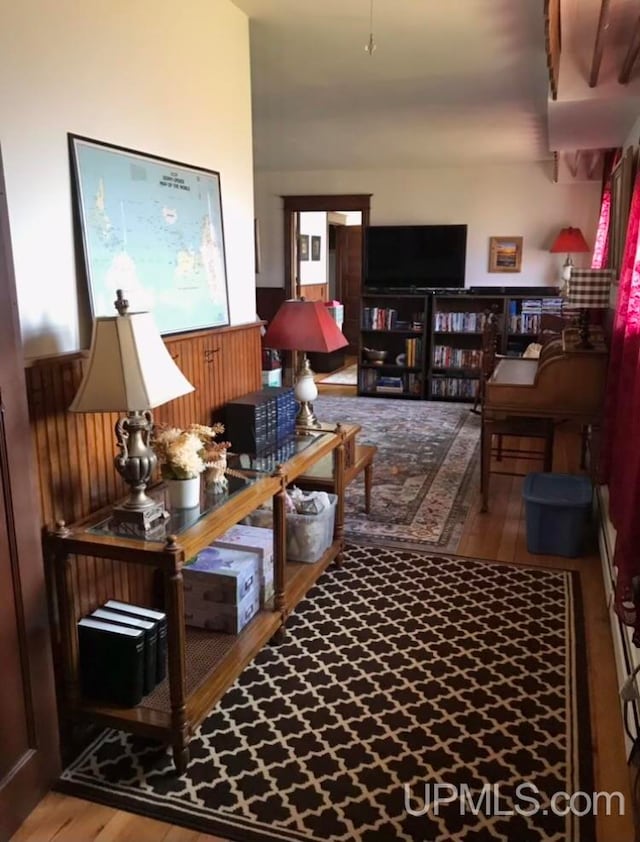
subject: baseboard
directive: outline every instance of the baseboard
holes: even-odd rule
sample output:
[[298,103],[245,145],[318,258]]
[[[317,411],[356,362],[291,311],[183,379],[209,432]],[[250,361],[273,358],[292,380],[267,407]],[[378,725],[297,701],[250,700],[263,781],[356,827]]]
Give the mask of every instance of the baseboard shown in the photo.
[[[640,668],[640,650],[632,641],[633,630],[620,621],[614,607],[615,582],[616,572],[614,565],[614,557],[616,532],[609,514],[609,494],[607,486],[597,486],[595,495],[598,515],[598,539],[602,568],[604,589],[612,634],[618,684],[619,689],[635,668]],[[635,736],[640,734],[640,702],[626,703],[620,701],[621,713],[625,725],[624,732],[626,751],[629,758]],[[635,680],[640,695],[640,674]]]

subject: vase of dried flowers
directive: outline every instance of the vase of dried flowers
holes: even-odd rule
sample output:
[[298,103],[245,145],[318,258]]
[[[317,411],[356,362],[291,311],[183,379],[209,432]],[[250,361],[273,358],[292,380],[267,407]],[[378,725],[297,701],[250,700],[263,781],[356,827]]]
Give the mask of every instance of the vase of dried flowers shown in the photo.
[[153,443],[160,465],[161,473],[167,484],[171,508],[192,508],[200,504],[200,474],[223,453],[226,461],[226,450],[231,445],[227,442],[215,442],[216,436],[224,431],[224,427],[221,423],[210,426],[194,424],[185,429],[166,426],[157,426],[154,431]]

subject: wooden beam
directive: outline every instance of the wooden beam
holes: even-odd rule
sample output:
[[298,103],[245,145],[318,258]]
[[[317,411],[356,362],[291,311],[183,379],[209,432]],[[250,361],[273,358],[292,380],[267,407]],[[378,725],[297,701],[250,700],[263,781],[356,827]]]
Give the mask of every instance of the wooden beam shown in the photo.
[[610,0],[602,0],[601,5],[592,60],[589,82],[589,86],[593,88],[597,85],[604,48],[605,32],[608,25],[608,21],[610,8]]
[[558,81],[561,46],[560,5],[560,0],[545,0],[544,12],[545,20],[545,47],[546,51],[549,81],[552,99],[556,101],[558,93]]
[[633,67],[640,53],[640,18],[638,18],[634,27],[629,45],[618,80],[620,84],[627,84],[630,80]]

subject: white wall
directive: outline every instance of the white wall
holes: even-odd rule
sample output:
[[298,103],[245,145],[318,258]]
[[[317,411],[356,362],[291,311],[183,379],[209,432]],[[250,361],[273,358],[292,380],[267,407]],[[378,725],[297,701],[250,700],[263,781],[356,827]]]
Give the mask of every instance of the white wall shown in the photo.
[[253,232],[253,182],[248,19],[230,0],[189,0],[185,4],[161,0],[22,0],[18,3],[4,3],[0,28],[0,143],[3,155],[22,332],[26,357],[86,347],[90,336],[90,320],[84,284],[78,285],[75,264],[67,138],[69,132],[220,172],[231,321],[235,325],[255,319]]
[[[581,228],[589,244],[593,245],[599,209],[600,187],[598,183],[553,184],[550,163],[448,167],[420,170],[375,170],[288,172],[258,172],[255,179],[256,212],[261,224],[263,264],[259,280],[260,286],[283,286],[283,230],[282,195],[371,193],[371,224],[468,224],[466,285],[557,285],[564,256],[550,254],[548,250],[560,228],[570,225]],[[490,236],[524,236],[521,273],[488,273],[489,241]],[[590,254],[574,256],[575,266],[590,266]]]
[[[300,260],[300,281],[301,285],[326,283],[328,278],[327,269],[327,236],[328,232],[326,212],[301,212],[300,217],[299,234],[309,236],[309,260]],[[311,260],[312,250],[311,241],[314,236],[321,237],[320,260]]]

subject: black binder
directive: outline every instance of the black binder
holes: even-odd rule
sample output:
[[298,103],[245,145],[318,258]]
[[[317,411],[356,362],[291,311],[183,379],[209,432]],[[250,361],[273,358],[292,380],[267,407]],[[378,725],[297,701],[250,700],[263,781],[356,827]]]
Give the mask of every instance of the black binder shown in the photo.
[[158,683],[164,680],[166,673],[167,647],[167,629],[166,614],[160,611],[115,600],[109,600],[102,606],[103,608],[157,623],[158,632],[157,641],[156,682]]
[[92,613],[91,617],[96,619],[127,626],[143,630],[145,636],[144,651],[144,659],[145,663],[143,689],[145,695],[151,692],[156,685],[157,646],[158,624],[153,621],[141,619],[115,611],[99,608]]
[[80,679],[83,696],[125,707],[133,707],[141,701],[143,693],[144,657],[144,632],[140,629],[90,618],[83,618],[78,623],[79,659]]

